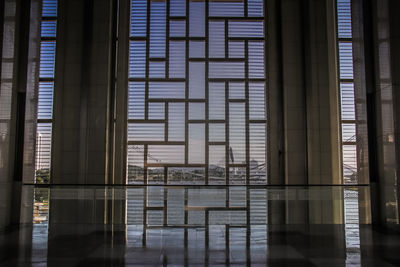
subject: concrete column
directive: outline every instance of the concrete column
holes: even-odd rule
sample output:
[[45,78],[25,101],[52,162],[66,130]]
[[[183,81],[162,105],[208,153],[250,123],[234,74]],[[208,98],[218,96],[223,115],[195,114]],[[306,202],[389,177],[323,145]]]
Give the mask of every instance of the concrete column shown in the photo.
[[[283,121],[283,127],[279,128],[279,122],[271,120],[270,130],[271,152],[276,156],[269,159],[273,162],[275,158],[278,163],[271,163],[271,183],[276,184],[280,183],[305,185],[310,184],[341,184],[341,169],[339,109],[339,94],[337,74],[337,49],[336,42],[335,1],[306,0],[300,1],[286,0],[280,2],[280,20],[276,21],[270,19],[268,23],[273,35],[281,37],[281,42],[276,46],[272,44],[275,54],[269,62],[269,68],[272,78],[270,87],[274,86],[279,89],[281,75],[283,91],[282,96],[282,112],[279,114],[279,95],[274,88],[270,88],[270,102],[275,116]],[[310,204],[305,201],[288,201],[284,212],[288,223],[320,222],[343,219],[332,217],[337,209],[341,209],[340,205],[332,205],[327,207],[321,203],[314,203]],[[284,137],[283,147],[284,151],[284,172],[279,172],[279,131],[283,128]],[[283,51],[280,59],[279,55],[279,45]],[[284,173],[284,181],[277,178]],[[281,208],[277,207],[273,213],[278,213]],[[269,3],[273,7],[274,0]]]
[[283,109],[285,156],[285,184],[307,184],[307,160],[306,139],[307,135],[306,130],[306,113],[304,80],[303,33],[302,8],[303,1],[293,0],[283,0],[281,3],[281,13],[282,59],[283,95]]
[[305,84],[306,90],[305,94],[306,100],[307,128],[308,184],[341,184],[340,148],[341,143],[338,137],[340,136],[339,119],[339,92],[337,80],[336,36],[335,17],[335,1],[331,0],[326,1],[314,0],[308,0],[304,9],[304,16],[306,16],[304,37],[305,39]]
[[111,73],[112,65],[112,11],[112,0],[59,0],[59,6],[55,86],[53,137],[53,156],[51,182],[57,184],[104,184],[108,182],[108,165],[110,114],[110,92],[112,77]]
[[398,159],[399,139],[397,123],[400,114],[398,110],[397,104],[399,100],[396,90],[398,83],[396,85],[396,76],[400,76],[400,69],[397,61],[399,52],[398,43],[398,32],[396,22],[398,22],[398,15],[391,9],[398,7],[397,1],[381,0],[375,0],[365,3],[369,6],[373,23],[369,30],[373,32],[370,40],[373,48],[372,53],[374,61],[370,67],[374,76],[374,84],[370,93],[369,109],[373,109],[369,113],[369,120],[373,122],[375,127],[370,130],[370,138],[373,138],[373,148],[376,154],[376,158],[373,164],[376,169],[376,175],[371,178],[373,182],[371,202],[373,205],[372,210],[373,222],[386,225],[395,223],[399,224],[399,214],[398,205],[399,201],[398,192],[398,170],[399,166]]
[[[0,59],[1,63],[0,70],[1,81],[0,86],[0,219],[0,228],[12,223],[16,224],[20,223],[21,190],[24,173],[26,167],[23,163],[25,154],[24,139],[27,133],[34,144],[35,136],[34,124],[30,124],[30,130],[24,131],[28,124],[27,120],[31,121],[36,120],[35,113],[30,113],[31,109],[26,109],[26,103],[32,104],[36,102],[34,81],[38,74],[38,61],[32,56],[38,47],[38,39],[34,37],[39,33],[38,13],[40,6],[37,0],[7,0],[0,3]],[[27,87],[33,90],[27,97]],[[30,161],[34,160],[33,156]]]
[[0,84],[0,228],[4,228],[10,224],[11,220],[13,177],[13,164],[14,154],[15,132],[15,110],[16,106],[15,77],[16,62],[15,55],[16,45],[17,5],[16,0],[8,0],[0,2],[0,20],[1,24],[0,37],[1,37],[0,48],[1,63],[0,70],[1,77]]

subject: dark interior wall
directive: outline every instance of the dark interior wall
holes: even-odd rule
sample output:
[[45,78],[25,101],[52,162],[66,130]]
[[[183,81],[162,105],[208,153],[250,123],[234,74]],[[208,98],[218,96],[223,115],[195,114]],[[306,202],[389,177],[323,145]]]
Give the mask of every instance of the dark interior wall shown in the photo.
[[[0,7],[1,16],[0,45],[1,65],[0,69],[1,77],[0,100],[0,203],[0,227],[4,227],[14,223],[20,223],[22,194],[21,189],[25,165],[23,163],[27,158],[25,153],[27,146],[23,139],[30,139],[30,157],[26,162],[34,159],[35,130],[32,122],[37,119],[35,115],[36,105],[34,109],[27,109],[27,105],[32,107],[32,103],[36,103],[36,89],[38,58],[38,41],[37,34],[40,28],[39,20],[40,4],[38,0],[6,0],[1,2]],[[26,125],[31,127],[25,132]],[[27,97],[27,88],[29,88],[29,97]]]

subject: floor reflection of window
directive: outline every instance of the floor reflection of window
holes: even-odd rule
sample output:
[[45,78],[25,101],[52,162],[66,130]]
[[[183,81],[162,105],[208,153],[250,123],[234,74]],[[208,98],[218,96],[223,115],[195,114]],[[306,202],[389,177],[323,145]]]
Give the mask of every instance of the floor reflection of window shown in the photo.
[[[138,248],[145,248],[151,250],[165,249],[164,260],[171,264],[188,265],[190,258],[190,263],[196,263],[202,265],[208,263],[212,265],[219,263],[224,265],[228,263],[241,265],[261,263],[266,262],[268,228],[267,227],[267,190],[242,187],[220,188],[182,188],[155,186],[127,188],[127,200],[128,204],[127,219],[127,240],[126,261],[132,264],[137,263],[138,258],[143,263],[145,255],[138,256]],[[144,261],[157,264],[158,259],[149,258]]]
[[345,224],[346,246],[346,266],[352,266],[361,264],[360,238],[359,210],[359,195],[357,189],[344,189],[344,197],[345,219]]
[[266,184],[266,122],[265,51],[264,7],[261,0],[242,1],[146,0],[132,0],[130,40],[128,123],[127,183],[132,184]]

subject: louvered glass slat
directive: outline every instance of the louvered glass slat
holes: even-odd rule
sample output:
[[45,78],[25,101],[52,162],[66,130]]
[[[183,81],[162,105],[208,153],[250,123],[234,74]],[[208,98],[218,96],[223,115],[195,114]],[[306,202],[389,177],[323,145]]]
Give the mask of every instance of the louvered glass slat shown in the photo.
[[250,119],[252,119],[257,120],[257,119],[261,120],[265,119],[265,111],[266,107],[265,100],[265,83],[261,82],[257,83],[250,83],[249,86],[249,115]]
[[165,53],[166,31],[166,2],[160,1],[151,1],[150,29],[150,57],[154,57],[161,58],[165,57]]
[[192,58],[204,58],[205,56],[205,42],[203,41],[190,41],[189,44],[189,57]]
[[225,142],[225,124],[223,123],[210,123],[209,126],[209,141],[212,142]]
[[194,99],[203,99],[205,96],[205,63],[203,62],[190,62],[189,65],[189,98]]
[[244,5],[243,1],[221,1],[215,0],[209,2],[209,16],[212,17],[243,17],[244,13]]
[[264,37],[264,22],[262,21],[258,21],[232,20],[230,21],[229,22],[229,26],[228,31],[229,37]]
[[168,113],[169,117],[168,121],[169,125],[168,130],[168,139],[171,141],[181,141],[185,140],[185,103],[169,103],[169,108]]
[[210,21],[209,24],[209,57],[212,58],[224,58],[225,56],[225,22],[223,21]]
[[224,120],[225,118],[225,84],[223,83],[209,83],[209,117],[210,119],[219,120]]
[[131,24],[130,35],[134,37],[141,37],[146,36],[147,24],[147,0],[133,0],[131,3]]
[[337,7],[338,27],[338,34],[339,38],[352,38],[352,31],[351,10],[351,0],[337,0]]
[[154,98],[158,99],[163,98],[185,98],[185,83],[183,82],[149,82],[149,98]]
[[128,141],[164,141],[164,130],[165,126],[164,123],[131,123],[129,124],[128,125]]
[[148,148],[148,157],[147,159],[150,164],[154,163],[157,164],[183,164],[184,162],[184,155],[185,147],[182,145],[149,145]]
[[166,63],[165,62],[161,62],[155,61],[157,62],[150,62],[149,65],[149,77],[152,78],[165,78],[165,67]]
[[186,68],[185,59],[186,55],[185,51],[186,51],[185,47],[186,47],[185,41],[170,41],[169,50],[169,78],[185,78],[185,72]]
[[204,164],[205,162],[205,124],[194,123],[190,123],[188,126],[189,133],[188,148],[188,156],[189,164]]
[[168,183],[171,184],[186,184],[190,185],[197,184],[204,184],[205,176],[205,170],[204,168],[176,167],[169,167],[168,170]]
[[244,78],[245,75],[244,70],[245,67],[244,62],[209,62],[209,77],[212,78]]
[[192,37],[204,37],[205,35],[205,3],[204,1],[192,0],[187,0],[190,1],[189,6],[190,10],[189,11],[189,36]]
[[170,15],[173,16],[185,16],[186,14],[186,0],[170,0]]
[[146,42],[142,41],[131,41],[130,43],[130,47],[129,68],[129,77],[132,78],[142,78],[146,76]]
[[170,20],[170,37],[184,37],[186,33],[186,21],[184,20]]
[[55,21],[42,21],[41,26],[41,37],[56,37],[57,22]]
[[340,78],[343,79],[353,79],[353,58],[352,43],[346,42],[339,42],[339,54],[340,74]]
[[346,183],[357,181],[357,158],[356,145],[343,145],[342,154],[343,152],[343,174],[345,182]]
[[264,42],[249,42],[248,47],[249,45],[249,74],[249,78],[264,78],[265,76],[265,72],[264,65],[265,67],[264,58]]
[[204,120],[205,118],[205,103],[189,103],[189,120]]
[[56,17],[57,15],[57,0],[43,0],[42,12],[42,16],[45,17]]
[[356,127],[355,123],[345,123],[343,124],[342,125],[342,142],[355,142],[356,140]]
[[41,82],[39,83],[38,104],[38,119],[52,119],[53,103],[53,99],[54,83],[52,82]]
[[255,184],[265,184],[266,180],[266,152],[265,148],[266,138],[266,129],[264,123],[256,123],[254,124],[250,124],[249,128],[250,154],[250,183]]
[[144,146],[142,145],[128,145],[127,154],[127,174],[128,182],[129,184],[136,183],[143,183],[144,179]]
[[51,157],[52,123],[37,123],[36,150],[36,183],[48,183],[50,175]]
[[248,2],[248,16],[251,17],[260,17],[264,16],[264,11],[263,0],[247,0]]
[[244,58],[245,56],[244,46],[244,42],[242,41],[229,41],[229,58]]
[[229,85],[229,99],[245,99],[245,86],[244,82],[230,82]]
[[150,120],[152,119],[161,120],[165,119],[165,103],[151,102],[147,105],[149,105],[149,110],[148,115]]
[[342,120],[355,120],[355,101],[354,88],[354,84],[352,83],[342,83],[340,84],[341,94],[341,110]]
[[130,83],[129,84],[129,90],[128,111],[128,119],[144,119],[145,113],[145,83],[143,82],[132,82]]
[[147,172],[147,183],[150,184],[163,184],[164,182],[164,167],[148,167]]
[[209,178],[210,184],[225,184],[225,178],[226,174],[225,169],[225,154],[226,149],[225,146],[221,146],[220,145],[216,146],[209,146]]
[[41,43],[40,62],[40,78],[54,78],[55,64],[56,43],[54,42],[43,42]]
[[246,162],[246,147],[245,142],[246,144],[245,123],[245,103],[229,103],[229,141],[230,157],[229,162],[236,164],[242,164]]

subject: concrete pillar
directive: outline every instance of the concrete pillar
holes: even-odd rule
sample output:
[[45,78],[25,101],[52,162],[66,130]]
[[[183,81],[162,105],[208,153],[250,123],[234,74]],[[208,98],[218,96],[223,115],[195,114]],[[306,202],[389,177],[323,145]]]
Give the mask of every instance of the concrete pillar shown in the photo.
[[110,92],[112,84],[112,29],[113,15],[112,0],[59,0],[59,6],[57,48],[55,78],[53,138],[53,156],[51,182],[55,184],[108,184],[108,162],[109,142]]
[[303,32],[302,9],[303,1],[291,0],[283,0],[281,3],[281,11],[282,61],[283,93],[283,109],[285,157],[285,184],[307,184],[307,178],[306,121],[306,113],[304,79]]
[[0,2],[0,16],[1,28],[0,32],[1,42],[0,51],[1,61],[0,72],[1,76],[0,91],[0,228],[8,226],[11,221],[12,196],[13,180],[13,165],[15,137],[15,119],[16,99],[15,76],[16,62],[15,55],[16,45],[17,5],[16,0],[8,0]]
[[330,0],[326,1],[314,0],[310,0],[305,4],[303,16],[306,16],[304,37],[305,41],[305,91],[307,122],[307,126],[308,184],[341,184],[340,148],[341,143],[338,136],[340,136],[339,123],[339,92],[337,80],[336,36],[335,17],[335,1]]
[[[34,156],[26,161],[25,150],[28,146],[24,144],[24,139],[30,137],[30,150],[33,156],[34,149],[36,113],[25,107],[36,103],[35,88],[35,82],[38,76],[38,65],[37,56],[39,27],[38,20],[38,12],[41,6],[37,0],[7,0],[0,3],[0,56],[1,60],[0,73],[1,80],[0,89],[0,219],[0,228],[12,223],[19,224],[21,215],[20,210],[22,193],[21,189],[25,170],[34,164]],[[29,130],[25,130],[29,124]],[[23,165],[24,161],[28,166]],[[33,172],[29,177],[33,177]]]
[[[268,1],[268,5],[270,16],[268,20],[269,38],[270,43],[268,50],[269,91],[270,121],[270,184],[293,184],[297,185],[318,184],[341,184],[341,169],[339,109],[339,91],[337,81],[337,67],[335,7],[335,1],[305,0],[301,1],[289,0],[282,1]],[[332,205],[328,207],[315,203],[310,206],[306,201],[288,201],[285,208],[277,204],[271,207],[271,216],[284,213],[286,223],[301,223],[310,221],[321,222],[322,218],[330,220],[340,205]],[[289,192],[288,199],[293,197],[293,192]],[[279,141],[283,132],[283,142]],[[284,154],[281,161],[281,150]],[[302,194],[300,189],[296,194]]]
[[366,63],[366,72],[371,74],[373,79],[369,80],[368,89],[368,119],[372,124],[369,130],[370,148],[371,174],[372,188],[371,192],[372,214],[373,223],[387,225],[399,223],[399,205],[398,184],[399,156],[397,152],[399,149],[399,130],[397,122],[400,118],[399,108],[397,106],[400,100],[398,97],[398,77],[400,74],[400,70],[398,62],[399,58],[399,32],[397,28],[399,21],[398,15],[394,10],[399,7],[398,2],[386,0],[379,1],[375,0],[365,1],[364,15],[370,18],[372,24],[365,24],[365,33],[371,32],[371,36],[366,37],[366,43],[369,48],[366,53],[371,53],[368,56],[374,60]]

